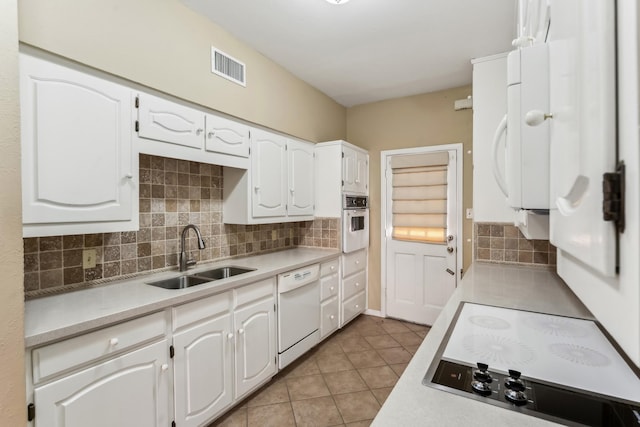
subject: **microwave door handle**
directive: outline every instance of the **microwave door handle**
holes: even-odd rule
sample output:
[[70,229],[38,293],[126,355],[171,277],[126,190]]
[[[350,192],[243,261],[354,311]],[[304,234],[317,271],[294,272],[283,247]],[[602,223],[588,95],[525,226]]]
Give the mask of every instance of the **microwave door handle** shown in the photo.
[[507,130],[507,115],[504,115],[495,132],[492,144],[492,171],[495,179],[500,189],[506,198],[508,196],[508,192],[507,187],[504,176],[499,169],[498,165],[498,161],[499,143],[503,136]]

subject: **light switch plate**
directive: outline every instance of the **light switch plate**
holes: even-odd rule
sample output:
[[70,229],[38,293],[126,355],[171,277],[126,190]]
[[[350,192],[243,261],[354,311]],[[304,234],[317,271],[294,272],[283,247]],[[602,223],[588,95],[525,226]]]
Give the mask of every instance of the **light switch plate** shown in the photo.
[[466,211],[466,219],[472,219],[473,217],[473,209],[471,208],[467,208]]
[[96,250],[94,249],[86,249],[88,250],[83,250],[83,268],[86,269],[95,268],[96,266]]

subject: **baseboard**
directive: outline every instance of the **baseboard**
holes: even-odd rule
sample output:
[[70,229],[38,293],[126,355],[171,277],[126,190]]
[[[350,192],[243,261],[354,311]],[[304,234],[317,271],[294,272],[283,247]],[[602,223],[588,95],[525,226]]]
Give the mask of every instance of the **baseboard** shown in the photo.
[[377,310],[368,309],[366,310],[365,310],[364,314],[379,317],[384,317],[381,311]]

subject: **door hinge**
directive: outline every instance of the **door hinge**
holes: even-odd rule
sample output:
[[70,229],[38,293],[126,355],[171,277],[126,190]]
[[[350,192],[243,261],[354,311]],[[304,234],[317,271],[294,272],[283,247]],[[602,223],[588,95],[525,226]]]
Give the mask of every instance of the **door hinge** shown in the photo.
[[136,96],[135,101],[135,108],[139,108],[139,97]]
[[29,403],[27,406],[27,417],[28,421],[33,421],[35,418],[35,406],[33,403]]
[[625,165],[622,161],[618,163],[615,172],[603,173],[603,221],[614,221],[618,233],[623,233],[625,228]]
[[274,364],[277,364],[277,357],[274,357]]
[[170,358],[174,358],[175,354],[175,350],[173,345],[171,345],[169,351]]
[[344,187],[344,180],[342,180],[342,187]]
[[249,156],[251,153],[251,147],[249,147]]
[[136,120],[135,125],[135,131],[138,132],[139,132],[139,122],[140,121]]
[[173,421],[172,420],[171,427],[176,427],[176,423],[177,422]]
[[274,311],[275,313],[276,311],[276,304],[273,305]]

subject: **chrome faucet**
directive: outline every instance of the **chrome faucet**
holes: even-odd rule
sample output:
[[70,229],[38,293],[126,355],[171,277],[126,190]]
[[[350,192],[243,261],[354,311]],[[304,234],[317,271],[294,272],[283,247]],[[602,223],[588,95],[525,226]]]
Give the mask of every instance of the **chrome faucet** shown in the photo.
[[195,265],[197,261],[194,259],[189,259],[185,250],[185,239],[189,229],[193,229],[196,233],[198,244],[198,249],[201,250],[205,249],[205,243],[203,239],[199,229],[196,225],[192,224],[187,224],[182,231],[181,238],[181,242],[179,260],[179,271],[186,271],[189,266]]

